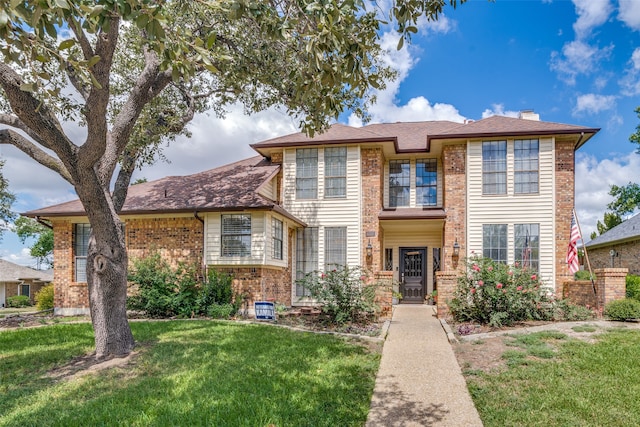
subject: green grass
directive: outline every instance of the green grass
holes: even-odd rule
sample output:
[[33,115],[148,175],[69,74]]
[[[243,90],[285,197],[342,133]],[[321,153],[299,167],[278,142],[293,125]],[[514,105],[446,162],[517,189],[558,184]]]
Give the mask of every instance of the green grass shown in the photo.
[[57,325],[41,328],[12,330],[0,333],[0,426],[78,426],[82,425],[173,426],[337,426],[363,425],[366,419],[380,355],[336,337],[297,332],[261,325],[244,325],[206,321],[174,321],[169,322],[134,322],[131,326],[141,352],[127,368],[115,368],[67,380],[53,380],[45,375],[48,371],[90,351],[93,346],[92,328],[87,324]]
[[[591,344],[576,340],[568,340],[559,335],[548,335],[533,334],[516,338],[514,344],[517,348],[506,352],[507,367],[504,371],[487,373],[474,371],[467,378],[468,386],[485,426],[614,426],[619,427],[640,425],[640,342],[640,331],[611,331],[600,336],[597,343]],[[538,353],[545,343],[552,351],[546,359]]]

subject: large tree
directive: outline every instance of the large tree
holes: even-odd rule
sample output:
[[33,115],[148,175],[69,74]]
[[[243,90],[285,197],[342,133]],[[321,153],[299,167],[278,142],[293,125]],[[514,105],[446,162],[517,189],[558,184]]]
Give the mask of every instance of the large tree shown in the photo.
[[[189,1],[115,0],[3,0],[0,15],[0,85],[4,111],[0,120],[8,128],[0,131],[0,142],[14,145],[41,164],[58,173],[74,187],[93,228],[87,255],[87,276],[97,358],[129,354],[134,345],[125,310],[127,255],[118,213],[124,202],[133,168],[157,158],[160,144],[187,132],[185,127],[195,114],[210,109],[221,115],[226,105],[241,102],[249,113],[282,104],[309,134],[321,129],[346,109],[363,115],[370,98],[370,89],[383,86],[392,73],[380,60],[380,31],[385,19],[393,21],[403,40],[415,32],[418,18],[436,20],[447,3],[454,6],[467,0],[397,0],[384,17],[376,4],[360,0],[201,0]],[[72,141],[64,130],[69,122],[86,127],[87,135],[83,141]],[[115,176],[115,187],[109,186]]]

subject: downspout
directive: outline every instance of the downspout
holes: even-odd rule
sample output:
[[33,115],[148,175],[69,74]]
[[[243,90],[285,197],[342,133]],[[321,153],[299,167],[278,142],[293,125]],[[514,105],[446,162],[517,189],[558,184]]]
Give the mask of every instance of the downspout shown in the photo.
[[36,216],[35,219],[38,223],[52,230],[53,230],[53,226],[45,221],[40,218],[42,217]]
[[203,227],[202,238],[203,249],[200,269],[201,267],[201,276],[203,280],[204,281],[206,277],[205,248],[205,241],[206,237],[205,228],[205,223],[204,219],[199,216],[198,217],[198,212],[196,209],[194,212],[194,218],[201,222]]

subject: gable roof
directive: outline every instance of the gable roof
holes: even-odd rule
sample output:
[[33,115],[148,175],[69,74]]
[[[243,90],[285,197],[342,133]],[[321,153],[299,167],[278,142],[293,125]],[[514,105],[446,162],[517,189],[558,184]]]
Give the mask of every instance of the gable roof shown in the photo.
[[23,266],[4,260],[0,259],[0,282],[19,282],[28,279],[45,282],[51,282],[53,279],[53,270],[38,270],[28,267]]
[[[259,194],[259,189],[279,172],[280,165],[269,163],[261,155],[195,174],[184,176],[172,176],[149,182],[133,185],[129,189],[121,214],[179,213],[192,212],[225,211],[252,209],[257,210],[273,210],[301,224],[305,224],[290,214],[275,202]],[[85,211],[79,199],[68,202],[27,212],[22,215],[33,217],[85,216]]]
[[638,214],[633,217],[628,219],[615,227],[598,236],[587,243],[584,246],[588,248],[592,248],[610,245],[615,243],[633,240],[640,239],[640,214]]
[[444,139],[463,139],[481,137],[540,135],[556,135],[560,134],[575,135],[581,135],[576,149],[601,129],[565,124],[499,116],[492,116],[481,120],[462,123],[448,121],[405,122],[372,124],[359,128],[352,127],[336,123],[323,133],[317,134],[312,138],[303,133],[296,133],[264,141],[250,145],[259,152],[267,151],[271,148],[291,147],[293,146],[356,143],[393,142],[397,153],[406,153],[428,151],[431,140]]

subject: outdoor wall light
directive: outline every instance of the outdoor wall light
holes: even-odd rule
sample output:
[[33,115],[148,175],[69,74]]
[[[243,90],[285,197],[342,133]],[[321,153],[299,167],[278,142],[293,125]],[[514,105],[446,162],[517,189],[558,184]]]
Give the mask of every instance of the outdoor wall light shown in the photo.
[[458,244],[457,237],[453,245],[453,257],[459,257],[460,247],[459,242]]
[[373,249],[370,239],[366,248],[366,256],[367,258],[371,258],[373,255]]

